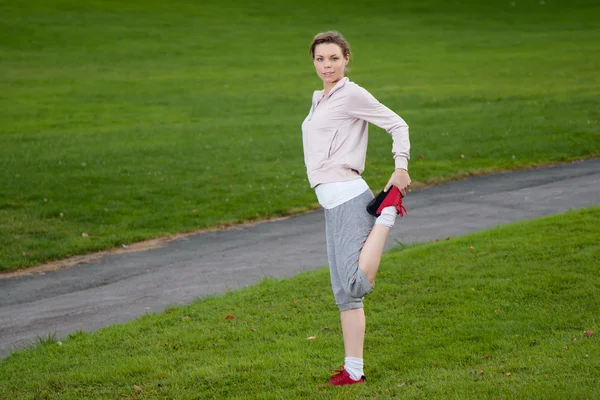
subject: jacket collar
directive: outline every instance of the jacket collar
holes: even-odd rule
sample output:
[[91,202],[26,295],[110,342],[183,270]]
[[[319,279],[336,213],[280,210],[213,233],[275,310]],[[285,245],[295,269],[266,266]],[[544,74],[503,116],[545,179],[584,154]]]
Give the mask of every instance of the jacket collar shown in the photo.
[[349,80],[348,77],[344,77],[339,81],[338,81],[325,97],[329,97],[335,92],[345,85],[348,80]]

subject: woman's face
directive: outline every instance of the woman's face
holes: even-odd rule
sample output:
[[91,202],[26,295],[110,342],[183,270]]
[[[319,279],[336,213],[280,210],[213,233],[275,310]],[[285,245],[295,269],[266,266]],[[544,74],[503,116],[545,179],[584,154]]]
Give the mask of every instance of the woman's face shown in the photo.
[[317,74],[323,81],[325,85],[335,83],[344,77],[345,68],[349,60],[349,56],[344,58],[342,49],[339,45],[332,43],[322,43],[315,47],[313,61]]

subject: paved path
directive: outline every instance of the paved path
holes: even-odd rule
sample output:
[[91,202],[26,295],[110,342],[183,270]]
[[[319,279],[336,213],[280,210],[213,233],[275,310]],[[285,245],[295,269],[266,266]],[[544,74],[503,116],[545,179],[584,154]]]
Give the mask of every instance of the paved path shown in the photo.
[[[135,253],[107,255],[97,262],[43,274],[0,279],[0,357],[8,355],[12,349],[53,333],[60,337],[77,330],[94,330],[106,325],[123,322],[148,312],[163,310],[166,305],[188,303],[197,297],[254,284],[263,276],[286,277],[326,265],[323,211],[316,211],[301,216],[229,230],[202,233],[169,243],[166,247]],[[413,192],[405,199],[409,215],[397,221],[388,244],[420,242],[468,233],[519,220],[534,218],[600,203],[600,158],[556,167],[478,177]]]

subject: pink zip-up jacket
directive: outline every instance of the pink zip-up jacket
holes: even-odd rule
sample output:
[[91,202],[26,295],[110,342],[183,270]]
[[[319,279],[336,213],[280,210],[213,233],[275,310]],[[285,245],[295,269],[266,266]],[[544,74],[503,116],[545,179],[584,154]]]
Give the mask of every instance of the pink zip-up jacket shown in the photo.
[[323,91],[314,91],[310,112],[302,124],[304,155],[309,182],[312,188],[322,183],[339,182],[355,179],[364,171],[368,138],[368,123],[371,123],[387,131],[393,138],[392,151],[395,161],[395,167],[407,169],[410,149],[408,126],[402,118],[378,101],[366,90],[344,77],[330,91],[327,95],[323,95]]

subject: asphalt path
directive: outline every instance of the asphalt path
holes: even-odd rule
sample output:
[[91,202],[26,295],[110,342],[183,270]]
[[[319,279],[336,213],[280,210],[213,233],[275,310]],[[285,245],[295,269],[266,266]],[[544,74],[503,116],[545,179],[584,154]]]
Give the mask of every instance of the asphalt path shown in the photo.
[[[187,304],[197,298],[254,284],[263,277],[283,278],[326,265],[324,218],[322,209],[299,216],[226,230],[203,232],[167,243],[164,247],[131,253],[106,255],[97,261],[45,273],[8,278],[0,276],[0,358],[49,334],[61,338],[77,330],[92,331],[104,326],[128,321],[146,313],[159,312],[169,305]],[[402,243],[409,244],[465,234],[508,223],[600,204],[600,158],[558,166],[477,177],[412,192],[405,199],[408,216],[398,219],[388,242],[388,247]]]

